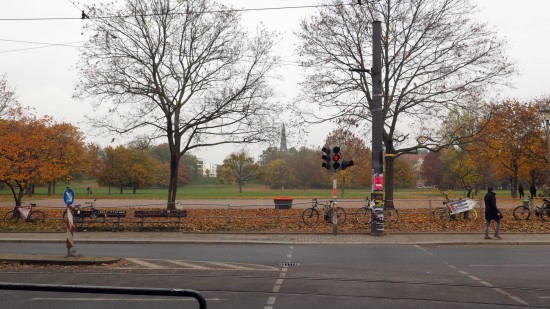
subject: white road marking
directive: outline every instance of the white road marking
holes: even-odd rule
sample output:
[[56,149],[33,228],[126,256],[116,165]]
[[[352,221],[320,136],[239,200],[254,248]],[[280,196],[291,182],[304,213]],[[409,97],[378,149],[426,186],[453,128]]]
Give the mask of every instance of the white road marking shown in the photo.
[[[146,259],[148,260],[133,258],[127,258],[126,260],[144,267],[152,269],[185,269],[208,270],[222,270],[226,271],[231,270],[256,271],[280,271],[277,267],[255,264],[236,263],[228,262],[200,261],[174,260],[160,260]],[[167,267],[155,263],[170,263],[181,267]]]
[[526,306],[529,306],[529,304],[520,298],[512,295],[503,290],[499,288],[492,288],[496,291],[500,293],[517,302]]
[[[470,275],[466,271],[461,270],[454,266],[444,262],[448,267],[457,271],[461,274],[466,276],[475,281],[477,281],[486,286],[491,288],[499,293],[520,304],[528,306],[528,303],[522,299],[516,296],[510,294],[503,290],[499,288],[494,287],[493,285],[474,276]],[[529,267],[546,267],[550,266],[550,264],[504,264],[502,265],[467,265],[470,267]],[[435,256],[426,249],[418,245],[413,245],[422,251],[431,256]]]
[[499,288],[495,287],[492,284],[477,277],[472,275],[470,275],[466,272],[459,269],[455,267],[450,267],[453,265],[448,265],[449,267],[454,269],[461,274],[464,275],[473,280],[479,282],[483,285],[490,288],[499,293],[520,304],[527,306],[530,306],[527,302],[522,299],[507,292]]
[[433,253],[429,252],[428,250],[423,247],[418,245],[413,245],[417,248],[421,250],[427,254],[431,256],[433,256]]
[[131,262],[148,268],[155,269],[162,269],[166,268],[166,267],[148,262],[139,259],[131,258],[127,258],[125,259]]
[[185,261],[177,260],[167,260],[167,262],[181,266],[184,266],[185,268],[196,269],[208,269],[210,268],[199,265],[191,263]]
[[273,305],[275,303],[276,299],[276,297],[272,296],[270,296],[267,301],[267,305]]

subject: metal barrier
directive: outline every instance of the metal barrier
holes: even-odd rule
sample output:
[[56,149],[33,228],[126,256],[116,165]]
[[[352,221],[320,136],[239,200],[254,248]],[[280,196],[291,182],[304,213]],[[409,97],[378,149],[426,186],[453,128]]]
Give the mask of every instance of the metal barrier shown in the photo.
[[191,297],[197,300],[201,309],[207,309],[207,304],[205,298],[197,291],[189,289],[171,289],[149,288],[122,287],[102,286],[88,286],[66,285],[34,284],[8,283],[0,282],[0,289],[7,290],[37,291],[54,292],[84,293],[93,294],[106,294],[129,295],[167,296],[178,297]]

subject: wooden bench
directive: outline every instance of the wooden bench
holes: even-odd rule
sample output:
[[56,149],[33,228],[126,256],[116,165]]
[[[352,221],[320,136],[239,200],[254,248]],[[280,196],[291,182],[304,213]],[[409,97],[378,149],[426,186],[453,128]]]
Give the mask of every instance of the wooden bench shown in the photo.
[[[138,230],[143,230],[145,223],[153,223],[151,224],[160,223],[167,223],[167,222],[176,224],[176,230],[179,230],[181,225],[182,219],[183,218],[187,217],[187,210],[147,210],[145,211],[134,211],[134,219],[141,219],[135,223],[139,224],[138,225]],[[175,220],[166,221],[151,220],[147,221],[146,218],[152,218],[177,219]]]
[[[78,231],[78,227],[83,228],[84,224],[99,223],[104,223],[108,222],[112,223],[112,231],[118,230],[120,226],[121,219],[126,217],[127,212],[124,210],[94,210],[96,211],[88,210],[83,210],[74,214],[74,219],[75,227]],[[90,220],[85,220],[87,218]]]

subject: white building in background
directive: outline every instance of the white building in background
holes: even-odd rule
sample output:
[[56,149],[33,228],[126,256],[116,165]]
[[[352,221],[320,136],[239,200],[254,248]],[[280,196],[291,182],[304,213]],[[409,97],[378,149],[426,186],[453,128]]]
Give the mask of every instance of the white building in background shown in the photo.
[[199,159],[198,161],[197,159],[197,168],[199,172],[199,174],[203,176],[204,177],[217,177],[217,172],[216,174],[217,169],[217,165],[215,164],[209,163]]

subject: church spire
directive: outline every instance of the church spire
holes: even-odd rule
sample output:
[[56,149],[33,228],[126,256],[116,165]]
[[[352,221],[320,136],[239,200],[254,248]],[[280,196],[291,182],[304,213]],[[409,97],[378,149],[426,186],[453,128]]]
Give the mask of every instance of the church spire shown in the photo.
[[287,145],[286,134],[284,122],[282,128],[281,137],[280,150],[283,151],[287,151]]

